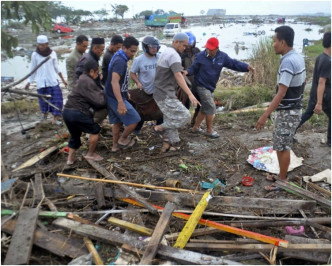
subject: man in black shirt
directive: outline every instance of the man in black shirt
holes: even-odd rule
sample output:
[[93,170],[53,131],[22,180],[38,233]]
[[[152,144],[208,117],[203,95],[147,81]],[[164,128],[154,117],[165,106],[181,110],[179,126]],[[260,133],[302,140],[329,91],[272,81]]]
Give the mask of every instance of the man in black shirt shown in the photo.
[[103,76],[101,81],[104,86],[107,79],[108,73],[108,66],[113,56],[116,52],[122,48],[123,42],[123,38],[119,35],[114,35],[111,40],[110,44],[107,50],[104,55],[102,63],[102,72]]
[[[306,111],[302,115],[300,124],[299,124],[298,128],[300,127],[315,113],[320,114],[323,110],[328,117],[329,121],[327,135],[327,140],[326,144],[331,147],[331,32],[326,32],[323,37],[323,42],[324,52],[317,57],[316,59],[313,76],[312,86],[310,94],[310,97]],[[295,138],[293,142],[298,142]]]

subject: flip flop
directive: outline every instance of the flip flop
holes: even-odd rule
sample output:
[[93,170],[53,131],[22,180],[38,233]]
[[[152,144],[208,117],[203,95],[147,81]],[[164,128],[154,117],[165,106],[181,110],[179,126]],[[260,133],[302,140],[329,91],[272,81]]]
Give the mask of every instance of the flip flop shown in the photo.
[[156,130],[154,126],[152,129],[152,132],[161,138],[163,138],[164,131]]
[[74,161],[67,160],[66,164],[69,165],[73,165],[74,163]]
[[85,155],[84,158],[90,160],[96,161],[100,161],[104,159],[104,158],[97,154],[94,156],[89,156]]
[[131,139],[127,144],[122,144],[118,143],[118,147],[121,149],[126,149],[134,147],[136,143],[136,140],[135,139]]
[[221,136],[217,133],[219,132],[214,131],[211,133],[205,133],[204,135],[209,137],[212,138],[218,138]]
[[289,180],[287,177],[286,180],[281,179],[279,175],[271,174],[272,175],[268,174],[267,173],[266,180],[274,182],[278,180],[282,180],[288,182]]
[[203,129],[199,128],[197,129],[199,130],[193,131],[195,130],[191,129],[190,133],[195,134],[202,134],[203,133]]
[[282,190],[281,189],[273,184],[269,186],[264,186],[264,190],[270,192],[276,191],[274,192],[278,191]]
[[[161,150],[162,153],[164,153],[172,151],[180,151],[181,147],[177,146],[173,144],[169,143],[169,141],[164,140],[163,142],[163,146]],[[164,144],[168,145],[165,149]]]

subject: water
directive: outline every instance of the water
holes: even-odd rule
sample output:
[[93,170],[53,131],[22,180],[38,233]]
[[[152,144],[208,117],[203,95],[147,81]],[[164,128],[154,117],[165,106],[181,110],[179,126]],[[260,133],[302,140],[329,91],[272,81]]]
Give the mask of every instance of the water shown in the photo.
[[[239,60],[244,60],[249,58],[251,53],[251,49],[257,44],[260,38],[271,37],[274,35],[274,29],[281,24],[270,24],[256,25],[248,23],[246,24],[219,24],[207,26],[203,26],[193,25],[182,30],[183,32],[190,31],[196,36],[197,42],[196,47],[202,50],[209,37],[218,37],[220,49],[228,54],[232,58]],[[18,80],[29,73],[30,65],[30,60],[27,55],[26,57],[16,56],[13,58],[1,62],[1,76],[11,76]],[[294,48],[297,52],[302,53],[303,39],[306,38],[310,40],[317,40],[321,39],[323,34],[318,32],[321,26],[315,25],[307,25],[303,23],[293,24],[294,23],[287,24],[295,30]],[[59,68],[65,78],[67,77],[65,61],[66,57],[70,54],[63,54],[59,60]],[[172,38],[167,38],[162,40],[161,39],[162,46],[160,50],[162,52],[166,47],[166,45],[171,45]],[[265,30],[265,35],[261,35],[256,37],[253,35],[244,35],[245,32],[250,33],[257,33]],[[141,40],[143,36],[135,36]],[[306,31],[307,27],[311,29],[311,31]],[[238,49],[236,49],[236,43],[238,43]],[[242,47],[246,47],[243,51]],[[148,35],[149,31],[145,34]]]

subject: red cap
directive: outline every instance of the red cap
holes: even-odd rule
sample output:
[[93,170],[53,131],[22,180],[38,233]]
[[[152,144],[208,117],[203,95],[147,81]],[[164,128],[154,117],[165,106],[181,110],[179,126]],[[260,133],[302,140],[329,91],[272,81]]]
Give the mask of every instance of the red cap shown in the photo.
[[208,40],[205,46],[204,47],[210,50],[213,50],[219,47],[219,42],[217,38],[213,37],[209,39]]

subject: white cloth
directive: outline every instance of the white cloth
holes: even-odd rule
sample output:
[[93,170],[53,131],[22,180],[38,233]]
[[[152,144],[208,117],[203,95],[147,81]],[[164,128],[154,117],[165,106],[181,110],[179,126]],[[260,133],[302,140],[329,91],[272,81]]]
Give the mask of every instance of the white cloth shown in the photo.
[[331,184],[331,169],[327,169],[323,171],[316,174],[312,176],[303,176],[303,180],[306,182],[310,182],[308,181],[314,182],[325,181],[323,182]]
[[[35,72],[29,77],[28,82],[32,83],[35,79],[37,84],[37,88],[51,87],[55,86],[59,83],[58,80],[58,73],[60,73],[59,69],[58,68],[58,62],[56,53],[53,50],[51,54],[50,53],[51,58],[45,63]],[[31,58],[31,62],[30,71],[32,71],[38,64],[42,62],[45,58],[37,53],[38,52],[33,52]]]

